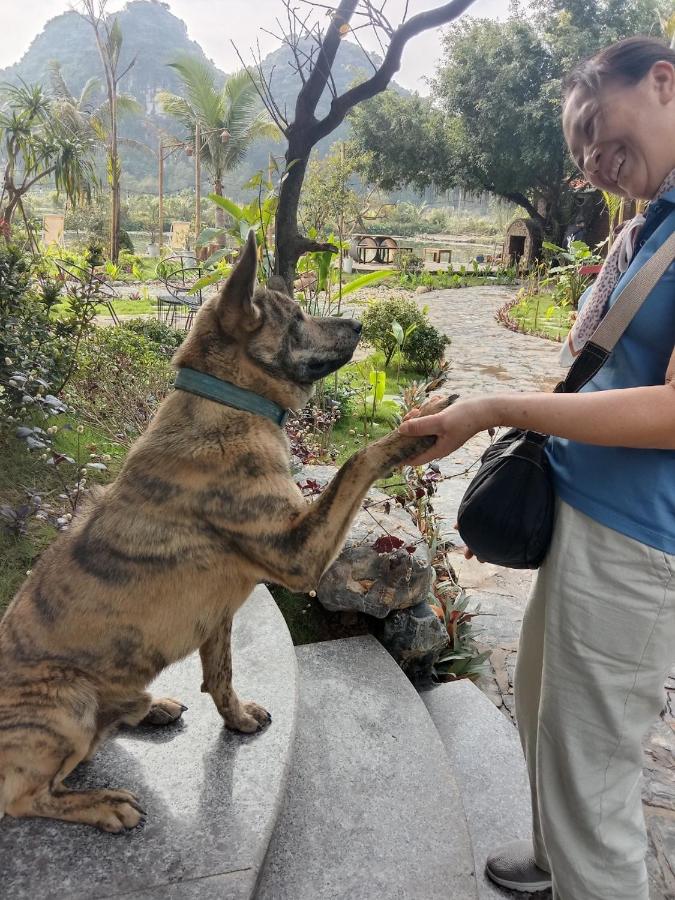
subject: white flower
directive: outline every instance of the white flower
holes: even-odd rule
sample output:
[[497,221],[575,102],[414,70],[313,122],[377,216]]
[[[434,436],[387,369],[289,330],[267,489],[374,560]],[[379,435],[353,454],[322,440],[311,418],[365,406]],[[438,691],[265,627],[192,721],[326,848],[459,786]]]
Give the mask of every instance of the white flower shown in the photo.
[[4,362],[6,366],[10,366],[13,364],[13,360],[9,357],[5,357]]
[[84,426],[82,425],[78,425],[76,430],[78,434],[83,434],[84,432]]

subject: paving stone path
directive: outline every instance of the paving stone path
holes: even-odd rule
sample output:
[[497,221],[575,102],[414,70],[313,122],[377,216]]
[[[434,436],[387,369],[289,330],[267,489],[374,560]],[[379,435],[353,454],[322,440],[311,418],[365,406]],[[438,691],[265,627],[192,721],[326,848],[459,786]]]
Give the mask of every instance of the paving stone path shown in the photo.
[[[559,345],[546,340],[509,331],[495,321],[495,314],[500,306],[513,296],[513,289],[500,287],[482,287],[433,292],[419,297],[420,305],[428,305],[431,322],[452,339],[448,354],[453,365],[446,389],[463,397],[502,390],[551,390],[564,374],[558,363]],[[461,540],[452,527],[459,501],[475,469],[476,462],[488,441],[480,435],[440,465],[446,479],[440,486],[436,509],[445,517],[445,533],[457,545],[450,555],[460,581],[476,604],[480,603],[481,615],[476,620],[482,644],[492,649],[493,677],[484,679],[480,686],[507,715],[514,719],[513,678],[521,622],[532,577],[531,573],[478,564],[475,560],[465,560],[461,551]],[[643,799],[649,834],[649,860],[652,900],[675,900],[675,672],[674,668],[666,686],[667,704],[661,719],[656,723],[646,739]]]

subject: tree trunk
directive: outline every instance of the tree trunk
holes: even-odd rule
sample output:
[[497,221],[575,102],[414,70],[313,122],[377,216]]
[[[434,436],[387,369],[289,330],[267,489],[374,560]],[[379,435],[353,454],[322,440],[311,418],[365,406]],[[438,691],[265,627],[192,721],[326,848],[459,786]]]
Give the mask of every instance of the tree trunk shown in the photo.
[[[225,211],[222,207],[216,205],[215,216],[215,222],[216,228],[224,230],[226,226]],[[214,180],[214,193],[219,196],[223,196],[223,184],[221,176],[216,176]],[[217,238],[215,242],[219,249],[225,247],[225,235],[223,234]]]
[[291,293],[296,276],[296,264],[311,242],[300,235],[298,227],[298,210],[301,191],[311,151],[311,145],[296,139],[291,133],[286,155],[287,175],[281,185],[275,225],[275,253],[274,274],[282,277]]
[[119,256],[120,194],[120,177],[117,135],[116,84],[113,84],[113,89],[109,98],[111,118],[111,225],[110,251],[111,259],[116,264]]

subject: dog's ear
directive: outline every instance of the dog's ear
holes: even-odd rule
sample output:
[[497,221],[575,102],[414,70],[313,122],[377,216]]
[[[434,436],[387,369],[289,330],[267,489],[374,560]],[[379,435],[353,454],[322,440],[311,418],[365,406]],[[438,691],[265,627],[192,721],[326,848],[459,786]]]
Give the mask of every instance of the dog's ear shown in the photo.
[[257,285],[257,272],[258,268],[257,245],[254,231],[250,230],[246,241],[241,251],[239,259],[223,288],[218,303],[218,312],[222,322],[232,322],[233,315],[246,330],[255,328],[261,316],[260,310],[253,300],[254,293]]

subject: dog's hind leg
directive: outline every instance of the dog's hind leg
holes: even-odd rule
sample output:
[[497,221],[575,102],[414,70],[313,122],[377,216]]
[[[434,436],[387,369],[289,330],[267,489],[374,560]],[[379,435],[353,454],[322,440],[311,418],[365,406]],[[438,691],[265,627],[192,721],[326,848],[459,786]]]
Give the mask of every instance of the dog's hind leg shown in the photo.
[[162,726],[170,724],[178,720],[187,707],[179,701],[172,698],[154,698],[149,694],[142,691],[137,694],[126,698],[115,709],[114,704],[111,715],[116,719],[117,723],[133,727],[139,725],[153,725]]
[[171,724],[177,721],[188,708],[179,701],[171,698],[153,698],[149,710],[139,724],[159,726],[163,726]]
[[18,722],[3,734],[3,740],[0,744],[0,768],[2,772],[2,803],[4,813],[14,817],[43,817],[90,825],[114,833],[135,827],[142,822],[144,814],[133,794],[122,790],[70,791],[61,784],[84,758],[92,741],[92,728],[79,727],[73,718],[54,711],[48,722]]
[[69,822],[91,825],[107,832],[117,833],[134,828],[144,821],[145,814],[134,795],[127,791],[112,790],[72,791],[63,788],[54,791],[46,789],[38,794],[24,794],[13,801],[5,811],[10,815],[20,817],[39,817],[52,818]]
[[85,758],[86,762],[91,760],[99,747],[113,730],[120,725],[135,726],[142,725],[165,726],[178,720],[187,708],[179,701],[169,698],[154,699],[146,692],[139,692],[123,699],[109,698],[101,703],[97,725],[97,730]]
[[233,730],[246,733],[256,732],[271,722],[271,716],[263,707],[252,701],[241,701],[234,690],[232,683],[231,637],[232,616],[227,612],[212,634],[200,648],[203,672],[202,690],[210,694],[227,727]]

